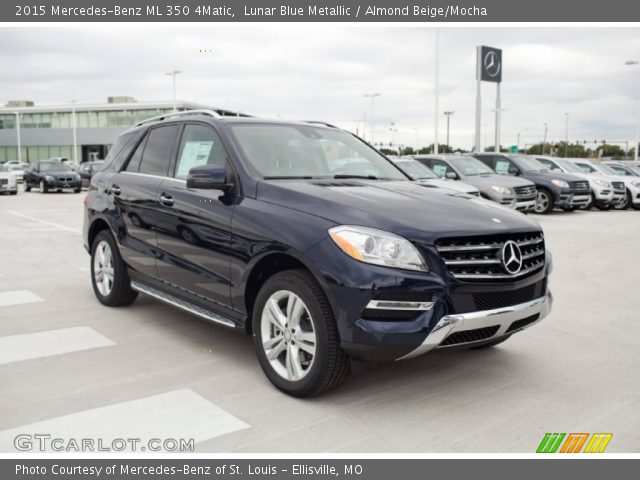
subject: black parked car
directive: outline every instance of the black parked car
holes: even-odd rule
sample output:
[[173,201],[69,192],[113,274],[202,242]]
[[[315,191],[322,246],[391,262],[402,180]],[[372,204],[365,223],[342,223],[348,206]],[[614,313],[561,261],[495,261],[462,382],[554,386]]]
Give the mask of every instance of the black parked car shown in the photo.
[[82,187],[88,187],[88,186],[93,175],[94,174],[100,171],[104,168],[104,161],[93,161],[83,163],[76,169],[77,173],[81,176],[82,182]]
[[28,192],[33,188],[39,188],[41,193],[46,193],[52,190],[61,191],[64,189],[71,189],[76,193],[80,193],[82,184],[80,175],[72,170],[66,163],[54,160],[40,161],[32,164],[30,169],[26,170],[24,174],[24,189]]
[[472,155],[500,174],[519,176],[535,183],[537,192],[537,199],[534,212],[544,214],[549,213],[555,208],[560,208],[566,211],[572,211],[578,208],[584,207],[591,202],[591,194],[589,182],[577,176],[567,173],[552,171],[533,157],[527,155],[517,154],[491,153],[476,153]]
[[252,334],[260,364],[269,380],[278,388],[294,396],[312,396],[341,385],[350,370],[349,357],[375,361],[408,359],[440,347],[486,347],[495,345],[546,317],[552,306],[547,280],[552,264],[540,226],[523,215],[465,195],[444,195],[410,181],[394,164],[359,138],[336,127],[221,115],[219,111],[194,111],[158,117],[141,123],[119,136],[108,156],[105,169],[93,176],[85,203],[84,244],[91,255],[91,278],[98,301],[109,306],[129,305],[140,292],[217,323]]

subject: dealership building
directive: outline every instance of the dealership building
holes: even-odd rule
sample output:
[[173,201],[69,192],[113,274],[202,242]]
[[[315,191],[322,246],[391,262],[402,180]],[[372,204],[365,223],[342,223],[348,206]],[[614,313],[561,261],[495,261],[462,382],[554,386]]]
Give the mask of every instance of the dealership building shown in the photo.
[[119,134],[136,123],[148,118],[176,111],[204,108],[202,105],[184,102],[139,102],[130,97],[109,97],[107,103],[95,104],[72,104],[45,106],[36,106],[33,102],[24,100],[10,101],[0,110],[0,164],[10,160],[19,160],[30,163],[40,160],[56,157],[63,157],[78,163],[104,158],[115,139]]

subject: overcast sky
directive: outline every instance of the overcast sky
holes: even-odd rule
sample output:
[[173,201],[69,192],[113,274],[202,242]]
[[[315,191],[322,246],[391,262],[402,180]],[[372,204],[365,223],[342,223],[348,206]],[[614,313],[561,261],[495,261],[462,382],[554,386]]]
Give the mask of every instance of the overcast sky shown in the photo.
[[[128,95],[144,101],[171,100],[171,79],[164,73],[175,68],[184,71],[178,78],[178,98],[265,116],[298,119],[321,119],[361,133],[364,114],[370,122],[370,103],[364,93],[381,92],[375,107],[376,140],[391,140],[390,122],[396,123],[396,142],[415,146],[419,127],[421,146],[434,141],[434,28],[286,25],[155,27],[139,24],[130,26],[94,25],[89,27],[25,28],[0,28],[0,104],[12,99],[30,99],[41,105],[65,103],[73,98],[81,103],[102,102],[110,95]],[[502,145],[516,144],[516,131],[522,131],[521,145],[542,141],[545,121],[549,129],[548,140],[564,139],[565,111],[570,113],[569,140],[602,139],[622,141],[634,139],[640,83],[640,66],[624,66],[625,60],[640,59],[640,28],[587,28],[463,27],[440,29],[440,110],[455,110],[451,123],[451,144],[469,149],[473,140],[475,93],[475,46],[481,44],[502,48],[504,65],[502,91],[503,118]],[[488,145],[493,145],[495,84],[483,83],[483,135]],[[440,113],[440,142],[445,143],[445,116]]]

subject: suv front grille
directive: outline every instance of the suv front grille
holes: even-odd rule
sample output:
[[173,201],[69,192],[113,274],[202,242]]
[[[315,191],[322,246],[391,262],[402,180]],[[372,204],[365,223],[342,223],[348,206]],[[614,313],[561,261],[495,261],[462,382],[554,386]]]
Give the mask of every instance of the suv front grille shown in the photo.
[[613,190],[617,193],[624,193],[625,191],[625,186],[624,182],[620,182],[614,181],[613,183],[612,181]]
[[584,193],[589,193],[590,189],[588,181],[584,180],[582,181],[574,181],[570,182],[571,187],[574,192],[579,194]]
[[[501,281],[519,280],[533,274],[543,268],[545,259],[544,237],[541,231],[527,233],[441,239],[436,242],[436,247],[450,273],[457,279],[472,282]],[[522,255],[522,265],[519,271],[514,274],[508,273],[503,263],[502,252],[505,243],[510,240],[518,245]]]
[[535,185],[525,186],[527,185],[523,186],[515,187],[514,190],[518,199],[526,199],[535,197],[537,191]]
[[505,333],[510,333],[514,331],[525,327],[533,323],[539,319],[540,314],[535,314],[531,316],[514,322],[513,322]]
[[0,181],[0,185],[4,185],[8,184],[8,179],[4,178],[1,178]]
[[72,182],[73,180],[73,178],[71,177],[59,177],[56,179],[60,182]]
[[499,329],[499,326],[491,326],[488,327],[463,331],[453,333],[447,337],[445,339],[439,346],[445,346],[478,341],[485,340],[495,335]]
[[535,300],[545,295],[546,287],[546,281],[542,279],[529,285],[513,290],[504,289],[499,286],[494,287],[490,290],[484,291],[474,291],[478,287],[470,287],[474,290],[469,291],[468,287],[460,287],[454,290],[451,296],[454,313],[466,313],[476,311],[482,311],[498,309],[517,305]]

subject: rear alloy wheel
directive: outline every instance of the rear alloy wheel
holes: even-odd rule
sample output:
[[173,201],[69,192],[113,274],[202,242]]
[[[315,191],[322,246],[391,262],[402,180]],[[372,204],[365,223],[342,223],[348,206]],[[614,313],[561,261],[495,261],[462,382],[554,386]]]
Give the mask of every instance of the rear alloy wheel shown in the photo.
[[554,206],[554,201],[552,196],[550,192],[544,189],[538,189],[535,208],[535,212],[539,214],[546,214],[553,210]]
[[102,304],[109,306],[125,306],[131,304],[139,294],[131,288],[130,281],[125,264],[120,255],[112,235],[108,230],[103,230],[96,237],[91,248],[91,278],[95,295]]
[[41,180],[39,186],[41,194],[42,193],[47,193],[48,191],[48,190],[44,182],[44,181]]
[[350,365],[348,359],[340,347],[333,313],[326,298],[313,277],[305,270],[291,270],[278,273],[267,280],[259,293],[254,307],[252,323],[254,343],[259,361],[265,374],[277,388],[290,395],[298,397],[310,397],[330,390],[340,385],[347,377]]
[[632,198],[631,193],[627,191],[623,199],[613,207],[616,210],[627,210],[632,202]]

